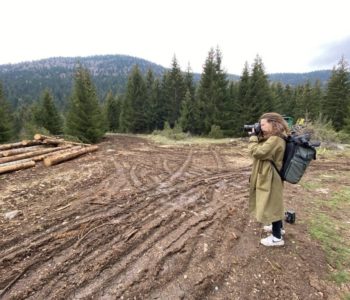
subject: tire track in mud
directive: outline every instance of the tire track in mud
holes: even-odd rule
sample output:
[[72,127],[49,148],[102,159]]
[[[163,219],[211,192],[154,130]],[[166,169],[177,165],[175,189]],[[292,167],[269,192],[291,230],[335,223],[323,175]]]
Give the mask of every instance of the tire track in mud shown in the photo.
[[217,168],[220,170],[224,168],[225,166],[224,162],[223,162],[222,158],[215,149],[211,148],[210,150],[212,154],[213,155],[217,165]]
[[[59,257],[62,256],[62,262],[61,265],[65,265],[65,262],[69,261],[70,262],[69,266],[74,265],[72,266],[79,265],[80,260],[74,259],[77,255],[75,249],[72,249],[75,239],[72,237],[58,247],[52,249],[52,253],[47,253],[48,257],[55,256],[57,261],[61,260]],[[70,274],[70,269],[59,268],[58,266],[51,267],[55,263],[51,262],[47,262],[47,266],[40,267],[40,269],[49,269],[49,265],[52,270],[55,270],[49,277],[47,272],[46,274],[47,278],[38,276],[38,270],[31,270],[31,272],[27,274],[27,278],[31,281],[32,288],[35,288],[36,291],[40,290],[40,286],[36,286],[35,285],[35,280],[30,276],[35,274],[38,285],[42,284],[44,282],[46,287],[48,281],[49,283],[53,278],[57,278],[55,282],[61,282],[66,275],[61,275],[64,277],[56,276],[59,274]],[[138,234],[136,230],[134,235],[128,236],[128,233],[125,234],[124,240],[118,236],[113,239],[110,237],[104,237],[104,241],[108,240],[110,242],[100,246],[101,248],[99,252],[105,253],[111,247],[117,245],[119,239],[119,243],[125,242],[126,243],[134,240],[138,238]],[[118,247],[117,253],[113,252],[109,255],[112,258],[116,257],[120,257],[121,252],[126,253],[133,253],[128,256],[132,258],[138,255],[137,252],[139,253],[142,252],[142,246],[141,249],[137,246],[144,244],[146,242],[141,239],[138,245],[130,246],[136,248],[136,253],[134,253],[128,248],[122,251]],[[167,206],[172,208],[172,213],[169,212],[169,208],[163,207],[163,211],[158,211],[158,215],[163,215],[168,212],[167,219],[171,222],[175,222],[172,220],[182,220],[179,217],[179,211],[177,207]],[[161,228],[169,228],[171,231],[171,224],[162,224],[165,222],[163,218],[157,221],[153,226],[151,225],[148,230],[148,235],[153,235],[149,232],[153,230],[152,229],[160,227],[161,224],[165,226]],[[197,228],[196,230],[201,230],[192,224],[191,226],[184,224],[174,224],[172,225],[181,228],[177,231],[189,231],[188,227]],[[149,215],[142,221],[147,223],[147,219],[153,219],[153,215],[152,212],[155,207],[151,207],[144,213]],[[132,228],[140,228],[144,227],[144,223],[138,225],[136,220],[131,220],[126,223],[126,225],[134,224]],[[190,217],[186,219],[189,224],[192,222],[187,220],[189,220],[198,218],[200,212],[197,207],[197,212],[194,214],[186,214]],[[37,249],[41,254],[40,247],[44,247],[52,241],[50,240],[43,240],[40,245],[37,245]],[[156,240],[150,240],[149,244],[149,248],[152,249],[154,244],[159,244],[160,242]],[[91,264],[95,265],[97,260],[96,255],[92,254],[93,256],[90,261],[90,266]],[[162,234],[166,241],[169,239],[170,234],[169,230]],[[152,253],[147,255],[143,254],[138,256],[146,257],[144,264],[146,265],[147,258],[153,257]],[[123,221],[129,218],[126,215],[124,219],[117,222],[112,223],[111,225],[123,224]],[[184,191],[180,189],[174,196],[183,197],[183,193]],[[131,262],[124,261],[125,266],[129,266],[126,273],[130,272],[130,266]],[[26,297],[30,294],[27,293],[23,294],[17,293],[16,297]],[[87,237],[83,244],[87,247],[89,244],[89,238]],[[220,177],[216,175],[216,180],[211,182],[211,184],[216,184],[216,183]],[[72,232],[77,229],[73,227],[64,232]],[[201,181],[204,182],[209,182],[213,179],[207,178]],[[66,293],[68,283],[66,283],[64,290],[62,293]],[[92,236],[98,234],[98,233],[102,234],[103,232],[97,232],[91,233]],[[139,218],[140,216],[137,211],[133,214]],[[194,182],[192,186],[198,187],[198,183]],[[84,255],[86,258],[89,253],[85,250]],[[113,274],[117,271],[118,275],[122,270],[114,270]],[[91,280],[96,284],[96,279],[94,276]],[[57,294],[59,290],[57,285],[54,290],[55,290]],[[88,265],[88,263],[84,261],[82,264],[83,266]],[[40,262],[41,256],[38,256],[36,260]],[[168,246],[170,253],[166,257],[171,256],[170,246]],[[175,237],[172,243],[176,244],[177,242]],[[198,223],[204,222],[208,216]],[[141,262],[134,262],[133,265],[139,264]],[[130,281],[130,288],[133,286],[132,281]],[[84,219],[84,224],[90,220]],[[110,230],[107,225],[104,229]],[[46,295],[47,292],[43,292],[42,296]],[[74,284],[74,289],[72,288],[72,293],[76,287]],[[45,291],[47,289],[43,286],[41,286]],[[104,236],[109,234],[105,232],[104,231]],[[180,235],[177,239],[181,239],[181,233]],[[112,218],[112,215],[109,215],[108,218]],[[107,261],[111,259],[103,258]],[[102,286],[103,290],[104,288],[105,282]],[[120,232],[124,229],[119,228]],[[75,224],[75,227],[79,225],[80,224]],[[107,282],[111,281],[110,277]],[[163,191],[163,193],[167,193],[167,191]],[[100,255],[99,259],[103,259]],[[175,256],[176,251],[173,251]],[[115,262],[120,264],[120,261]],[[135,280],[140,282],[140,279]],[[114,293],[114,290],[109,292]],[[66,256],[66,260],[63,259]],[[98,271],[99,274],[102,271]],[[133,232],[134,229],[130,231]],[[112,233],[115,234],[113,230]],[[94,240],[95,243],[98,242]],[[114,281],[118,280],[116,278]],[[102,288],[100,286],[98,289]],[[224,177],[228,177],[227,175]],[[107,218],[107,216],[103,217]],[[57,254],[61,253],[61,255]]]
[[[93,297],[140,297],[155,295],[167,298],[171,295],[180,295],[193,284],[201,287],[202,292],[215,280],[223,276],[212,269],[209,273],[201,268],[201,261],[220,263],[219,254],[225,255],[232,242],[223,228],[227,225],[237,224],[240,218],[232,220],[230,207],[239,204],[240,209],[242,201],[233,202],[228,199],[227,195],[232,198],[243,197],[246,192],[247,169],[221,172],[217,170],[209,174],[205,173],[199,178],[190,176],[193,151],[190,150],[186,159],[176,171],[158,184],[148,185],[147,189],[122,195],[118,195],[118,189],[113,190],[113,176],[107,177],[106,182],[102,182],[97,190],[103,201],[112,198],[103,205],[79,214],[79,219],[74,218],[77,212],[69,212],[61,217],[61,223],[51,225],[44,231],[33,234],[30,230],[25,234],[23,243],[6,249],[6,245],[2,245],[0,266],[13,267],[4,283],[8,283],[29,266],[24,275],[5,293],[4,298],[30,299],[47,298],[84,299]],[[202,274],[194,281],[190,277],[195,273]],[[63,224],[69,216],[68,224]],[[108,190],[105,194],[101,193],[104,189]],[[4,287],[3,281],[0,287]]]

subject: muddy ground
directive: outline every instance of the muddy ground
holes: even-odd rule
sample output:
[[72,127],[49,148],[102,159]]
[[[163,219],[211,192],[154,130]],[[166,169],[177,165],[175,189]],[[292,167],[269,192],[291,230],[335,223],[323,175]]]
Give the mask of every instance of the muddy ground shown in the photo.
[[[51,167],[45,167],[40,163],[34,168],[0,176],[0,224],[1,232],[0,255],[0,299],[340,299],[340,288],[327,279],[330,267],[321,246],[309,236],[306,220],[310,203],[305,199],[312,199],[314,191],[307,191],[300,185],[286,185],[285,194],[286,209],[296,209],[297,221],[294,225],[286,224],[285,246],[281,248],[268,248],[259,245],[260,238],[265,236],[260,227],[247,213],[248,184],[251,162],[246,149],[246,141],[237,140],[225,144],[164,146],[136,136],[117,135],[108,137],[99,145],[100,151]],[[350,172],[350,159],[341,157],[337,160],[329,161],[321,157],[310,166],[304,180],[326,172]],[[19,210],[20,214],[10,220],[4,219],[4,212]],[[349,179],[341,184],[350,185]],[[333,182],[334,188],[340,183]]]

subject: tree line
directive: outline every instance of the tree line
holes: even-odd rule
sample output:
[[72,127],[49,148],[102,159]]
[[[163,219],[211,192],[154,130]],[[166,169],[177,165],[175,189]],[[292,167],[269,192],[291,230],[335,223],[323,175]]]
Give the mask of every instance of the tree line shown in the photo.
[[113,94],[111,90],[104,99],[99,99],[92,77],[88,70],[81,65],[76,67],[70,96],[66,110],[60,110],[56,107],[51,90],[44,89],[41,99],[29,105],[22,105],[12,111],[5,97],[3,87],[0,82],[0,143],[32,135],[36,130],[55,135],[69,135],[82,141],[94,143],[99,141],[105,132],[138,133],[150,133],[156,130],[162,130],[166,126],[179,128],[194,135],[210,136],[214,130],[222,136],[242,136],[242,125],[255,123],[264,112],[275,111],[294,118],[305,117],[312,121],[322,116],[331,122],[336,131],[344,131],[350,133],[350,76],[348,64],[343,57],[333,69],[332,74],[326,86],[321,86],[320,81],[294,86],[269,81],[261,58],[257,55],[251,67],[246,63],[238,81],[230,81],[222,65],[222,54],[219,48],[210,50],[204,64],[200,80],[196,84],[190,67],[183,73],[175,56],[172,60],[171,68],[160,77],[156,77],[151,69],[143,76],[137,64],[130,72],[124,94]]

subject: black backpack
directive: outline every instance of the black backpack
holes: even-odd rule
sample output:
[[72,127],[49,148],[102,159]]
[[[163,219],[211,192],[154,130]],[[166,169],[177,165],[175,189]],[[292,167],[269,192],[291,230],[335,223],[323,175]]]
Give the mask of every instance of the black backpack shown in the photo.
[[270,161],[280,176],[282,180],[294,184],[298,183],[302,177],[306,169],[312,160],[316,160],[316,151],[315,147],[319,146],[321,143],[310,144],[310,134],[305,134],[301,135],[291,134],[285,138],[286,146],[284,154],[283,163],[281,170],[279,170],[273,161]]

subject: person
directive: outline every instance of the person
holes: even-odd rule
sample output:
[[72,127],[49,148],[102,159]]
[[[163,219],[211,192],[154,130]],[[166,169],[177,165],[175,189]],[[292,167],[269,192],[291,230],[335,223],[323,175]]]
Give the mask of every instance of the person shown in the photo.
[[266,246],[284,246],[284,241],[282,236],[285,232],[283,228],[284,207],[283,202],[283,182],[271,162],[272,160],[279,170],[282,166],[284,153],[286,145],[284,138],[289,132],[288,124],[279,113],[270,112],[262,115],[259,120],[259,125],[256,132],[253,128],[250,134],[248,149],[253,159],[252,172],[250,177],[249,202],[249,211],[254,214],[258,222],[265,224],[270,224],[264,226],[264,231],[273,233],[259,242]]

